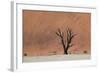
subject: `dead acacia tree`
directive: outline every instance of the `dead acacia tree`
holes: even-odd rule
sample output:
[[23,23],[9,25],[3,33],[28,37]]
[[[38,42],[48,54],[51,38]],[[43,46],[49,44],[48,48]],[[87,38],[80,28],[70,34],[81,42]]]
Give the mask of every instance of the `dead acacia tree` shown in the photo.
[[73,46],[72,41],[72,40],[76,34],[73,33],[71,29],[67,28],[66,32],[67,34],[65,35],[67,35],[65,39],[64,34],[66,34],[59,29],[58,30],[56,33],[56,35],[60,37],[61,43],[63,47],[64,51],[64,54],[68,54],[68,49]]

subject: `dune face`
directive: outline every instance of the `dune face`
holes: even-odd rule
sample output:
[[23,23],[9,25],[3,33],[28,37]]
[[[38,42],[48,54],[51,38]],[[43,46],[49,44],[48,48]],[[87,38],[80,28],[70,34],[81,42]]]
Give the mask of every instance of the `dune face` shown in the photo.
[[62,45],[61,40],[56,34],[56,33],[58,29],[59,28],[63,33],[64,31],[64,40],[68,39],[65,37],[67,36],[66,31],[67,28],[70,28],[73,33],[77,35],[73,38],[73,39],[71,43],[74,45],[68,49],[68,54],[89,54],[91,53],[91,49],[90,45],[91,47],[90,41],[91,43],[91,14],[89,13],[70,12],[61,12],[47,11],[43,11],[27,10],[23,10],[23,56],[39,56],[56,55],[60,55],[64,54],[64,50]]

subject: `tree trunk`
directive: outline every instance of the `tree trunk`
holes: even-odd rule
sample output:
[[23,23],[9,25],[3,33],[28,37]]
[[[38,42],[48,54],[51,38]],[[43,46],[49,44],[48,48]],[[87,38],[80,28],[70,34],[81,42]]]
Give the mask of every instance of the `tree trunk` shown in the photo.
[[68,55],[66,54],[68,54],[67,50],[64,50],[64,54]]

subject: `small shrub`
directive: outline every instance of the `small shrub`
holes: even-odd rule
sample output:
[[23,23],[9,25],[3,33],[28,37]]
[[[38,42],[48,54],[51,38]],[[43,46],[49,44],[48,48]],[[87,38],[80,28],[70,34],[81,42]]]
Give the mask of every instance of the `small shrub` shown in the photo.
[[85,54],[88,52],[85,50],[84,53]]
[[27,53],[24,53],[24,56],[27,56]]

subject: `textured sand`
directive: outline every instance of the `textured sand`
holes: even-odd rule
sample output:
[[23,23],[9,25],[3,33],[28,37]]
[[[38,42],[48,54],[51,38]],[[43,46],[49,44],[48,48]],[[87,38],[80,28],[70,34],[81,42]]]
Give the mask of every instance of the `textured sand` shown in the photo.
[[[59,55],[63,54],[63,50],[61,42],[59,38],[55,33],[59,27],[62,30],[60,31],[66,32],[66,28],[68,27],[71,28],[74,33],[77,34],[75,38],[74,37],[72,42],[74,45],[69,49],[69,53],[74,54],[83,54],[85,50],[86,51],[88,51],[85,53],[90,54],[91,50],[90,44],[91,40],[90,41],[91,37],[91,30],[90,32],[91,22],[90,24],[91,20],[90,21],[91,17],[91,14],[89,13],[85,13],[69,12],[58,12],[40,11],[24,10],[23,13],[23,56],[26,52],[27,56],[31,56],[48,55],[56,54]],[[65,37],[66,39],[66,36]]]

